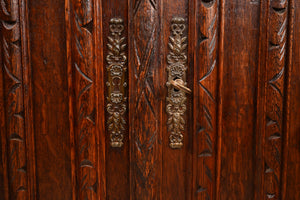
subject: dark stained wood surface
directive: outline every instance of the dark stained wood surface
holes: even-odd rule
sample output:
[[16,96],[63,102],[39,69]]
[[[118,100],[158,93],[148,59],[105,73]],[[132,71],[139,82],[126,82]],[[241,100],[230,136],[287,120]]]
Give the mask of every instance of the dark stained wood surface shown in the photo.
[[285,160],[283,160],[284,166],[283,170],[286,177],[283,177],[283,187],[284,187],[282,199],[298,199],[300,195],[300,182],[299,178],[300,174],[300,133],[299,135],[300,127],[300,112],[299,114],[300,106],[300,80],[299,76],[300,64],[300,43],[299,39],[300,31],[300,27],[296,25],[299,24],[300,19],[300,15],[299,11],[300,7],[300,1],[294,1],[289,2],[290,7],[289,14],[289,34],[288,39],[289,49],[288,62],[288,81],[286,82],[288,87],[286,103],[286,121],[287,119],[286,129],[285,129],[288,134],[285,138],[286,145],[284,150]]
[[[125,118],[126,122],[124,134],[123,145],[121,148],[114,148],[110,146],[110,137],[106,137],[105,141],[107,145],[106,152],[106,158],[108,158],[105,163],[106,167],[106,177],[110,177],[106,181],[106,188],[114,188],[111,190],[107,190],[107,199],[130,199],[130,176],[129,172],[130,164],[129,152],[130,146],[129,140],[128,125],[128,98],[127,100],[127,110],[125,113]],[[108,36],[111,36],[110,29],[110,23],[109,23],[112,18],[119,18],[123,19],[124,30],[122,32],[122,36],[125,37],[125,41],[122,43],[126,44],[125,53],[127,60],[125,65],[128,69],[128,25],[127,27],[128,21],[128,1],[123,1],[114,0],[110,1],[103,1],[102,7],[103,11],[103,33],[102,35],[104,43],[103,49],[103,53],[105,60],[102,68],[105,73],[105,83],[108,81],[107,76],[108,71],[107,70],[108,62],[107,64],[106,58],[108,54],[108,49],[107,44],[109,43]],[[105,124],[106,128],[106,134],[108,134],[108,126],[107,121],[108,117],[106,112],[106,120]],[[125,80],[128,85],[128,70],[125,73]],[[128,86],[125,89],[125,96],[128,97]],[[107,89],[105,90],[104,97],[108,97]],[[107,106],[107,99],[105,99],[106,103]]]
[[99,175],[97,143],[99,139],[98,133],[96,130],[96,115],[97,111],[96,104],[96,66],[94,60],[94,39],[93,34],[94,28],[94,24],[93,20],[94,16],[94,8],[93,1],[84,2],[73,0],[68,6],[69,10],[68,15],[68,21],[70,24],[68,31],[73,32],[68,39],[69,43],[68,55],[70,55],[70,59],[68,67],[70,107],[70,116],[69,114],[71,127],[70,136],[73,144],[72,149],[72,181],[76,183],[76,188],[73,184],[73,195],[80,199],[99,199],[99,184],[98,173]]
[[66,34],[65,25],[64,2],[58,0],[54,1],[27,1],[30,12],[28,14],[28,20],[30,47],[30,56],[32,72],[30,78],[32,85],[33,117],[35,143],[36,163],[28,163],[28,166],[36,164],[37,199],[71,199],[71,159],[70,154],[71,150],[70,141],[69,126],[68,87],[68,83],[66,55]]
[[[222,90],[220,95],[223,103],[222,122],[221,154],[220,189],[221,199],[253,199],[254,190],[255,164],[254,160],[255,152],[253,148],[255,145],[255,131],[256,89],[257,65],[258,61],[259,31],[259,3],[245,1],[242,3],[239,1],[225,1],[224,35],[221,36],[224,37],[224,69],[221,77],[223,80]],[[235,184],[230,184],[232,180],[235,180]],[[232,29],[233,26],[239,29]]]
[[[192,176],[190,176],[192,169],[191,154],[189,153],[192,149],[192,134],[193,127],[187,122],[192,121],[192,94],[187,94],[186,104],[187,108],[184,115],[185,124],[182,132],[183,136],[183,147],[180,149],[174,149],[170,148],[169,143],[170,132],[166,123],[168,121],[168,117],[166,114],[166,109],[167,103],[164,98],[167,94],[167,90],[165,89],[162,94],[163,106],[162,114],[163,118],[162,123],[163,130],[162,151],[163,158],[162,159],[162,199],[190,199],[191,185]],[[166,83],[168,75],[166,71],[168,56],[172,49],[167,45],[172,44],[170,37],[174,35],[172,27],[174,23],[173,18],[180,18],[184,19],[184,29],[181,38],[187,37],[187,40],[183,43],[189,44],[189,42],[194,40],[190,34],[189,36],[190,26],[191,23],[189,17],[189,8],[191,1],[181,0],[175,0],[171,5],[168,1],[163,1],[162,6],[163,13],[162,30],[163,41],[161,45],[161,53],[163,56],[161,67],[163,68],[164,72],[161,77],[161,82]],[[193,66],[188,63],[186,72],[187,76],[187,85],[190,89],[193,84]],[[184,55],[188,56],[189,52],[188,48],[182,50]],[[166,88],[165,84],[160,86]],[[175,191],[174,188],[178,188]]]
[[129,63],[128,67],[129,81],[129,128],[131,145],[130,150],[130,157],[131,161],[130,168],[130,173],[131,177],[130,186],[131,199],[161,199],[162,191],[161,192],[162,174],[161,170],[162,154],[162,122],[161,118],[163,97],[161,99],[161,86],[160,77],[164,71],[162,67],[159,67],[159,49],[161,33],[160,27],[161,19],[160,6],[162,2],[153,0],[144,1],[136,0],[129,0],[129,25],[128,29]]
[[[300,199],[300,40],[300,2],[296,0],[176,0],[172,1],[162,0],[84,0],[47,1],[43,0],[3,0],[0,5],[0,152],[0,199],[58,199],[84,200],[89,199],[146,199],[253,200],[268,199],[296,200]],[[187,47],[180,50],[187,58],[187,87],[192,88],[192,94],[186,94],[186,112],[182,115],[185,122],[183,129],[183,148],[170,149],[170,131],[167,126],[169,116],[166,111],[168,91],[168,56],[172,50],[172,18],[184,19],[184,30],[181,37],[187,37]],[[107,56],[112,50],[106,45],[114,42],[107,37],[112,35],[110,24],[112,18],[122,19],[124,27],[122,34],[126,47],[122,50],[126,56],[124,79],[127,84],[124,94],[127,98],[126,105],[123,146],[119,148],[112,147],[108,121],[109,115],[107,108],[109,92],[108,87],[109,76]]]
[[9,190],[14,192],[9,195],[11,199],[27,199],[29,194],[27,189],[28,185],[27,181],[28,177],[26,163],[26,139],[24,117],[24,97],[23,99],[24,88],[22,83],[23,81],[22,54],[21,39],[19,15],[19,4],[13,4],[9,7],[10,13],[1,13],[3,21],[2,22],[2,51],[3,81],[3,89],[5,121],[6,135],[5,139],[7,140],[6,149],[8,158],[7,159],[7,169],[9,181]]
[[218,1],[204,3],[201,1],[196,1],[195,14],[195,21],[202,21],[202,23],[196,23],[196,35],[193,44],[195,46],[194,57],[194,110],[198,110],[200,112],[194,112],[194,146],[193,150],[194,168],[193,196],[197,199],[214,199],[216,196],[216,182],[217,178],[216,167],[217,150],[217,142],[218,120],[218,80],[218,73],[221,74],[218,58],[219,42],[219,29],[218,25],[220,21],[220,6]]

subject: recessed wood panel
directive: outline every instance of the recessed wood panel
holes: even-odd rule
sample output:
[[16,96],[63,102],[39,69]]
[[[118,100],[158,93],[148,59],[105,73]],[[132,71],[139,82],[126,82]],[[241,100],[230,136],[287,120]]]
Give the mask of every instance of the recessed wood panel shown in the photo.
[[251,1],[225,1],[224,36],[224,42],[223,71],[222,77],[223,81],[221,92],[222,104],[222,138],[221,151],[220,192],[220,199],[253,199],[254,190],[255,154],[255,135],[256,103],[256,86],[259,39],[259,13],[260,9],[259,4]]
[[66,47],[66,41],[64,1],[28,1],[29,14],[29,23],[30,57],[32,69],[32,73],[30,78],[33,86],[32,90],[34,130],[35,137],[36,163],[37,199],[71,199],[72,184],[71,183],[71,153],[69,127],[68,87]]

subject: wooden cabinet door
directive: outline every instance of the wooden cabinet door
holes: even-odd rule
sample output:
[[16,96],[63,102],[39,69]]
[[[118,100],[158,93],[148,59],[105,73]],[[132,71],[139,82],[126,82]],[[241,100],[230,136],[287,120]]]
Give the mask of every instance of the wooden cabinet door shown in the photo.
[[0,199],[11,200],[39,199],[44,200],[90,200],[103,199],[118,200],[141,199],[182,200],[186,199],[215,200],[296,200],[300,199],[300,73],[300,29],[298,25],[300,21],[300,2],[292,0],[81,0],[1,0],[0,9],[0,128]]

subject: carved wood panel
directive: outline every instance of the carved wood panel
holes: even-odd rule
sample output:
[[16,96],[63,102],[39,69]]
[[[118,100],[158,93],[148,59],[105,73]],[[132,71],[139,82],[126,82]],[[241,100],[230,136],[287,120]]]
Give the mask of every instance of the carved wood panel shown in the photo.
[[20,10],[19,3],[15,1],[10,0],[8,1],[2,1],[0,17],[1,23],[1,65],[3,77],[3,91],[5,119],[5,123],[6,129],[1,131],[3,143],[3,150],[6,154],[4,157],[6,166],[5,167],[7,171],[3,172],[8,175],[7,179],[9,185],[6,192],[6,198],[15,199],[29,199],[28,175],[27,171],[28,167],[26,141],[27,139],[25,129],[25,117],[24,98],[23,94],[24,90],[23,83],[23,73],[22,52],[22,40],[20,22]]
[[70,116],[71,131],[71,136],[74,140],[74,146],[72,154],[73,163],[72,168],[74,174],[72,179],[75,183],[73,190],[73,198],[84,199],[99,199],[99,193],[98,164],[97,141],[99,138],[96,129],[97,113],[95,87],[95,78],[96,66],[94,60],[94,39],[93,35],[95,30],[94,19],[94,1],[79,1],[75,0],[70,2],[69,8],[70,10],[69,18],[70,22],[70,31],[72,32],[70,40],[70,57],[71,61],[69,65],[69,76],[70,98],[71,102],[70,109],[72,113]]
[[129,43],[130,47],[129,54],[129,95],[131,100],[129,104],[130,116],[130,122],[129,129],[131,133],[131,170],[132,174],[131,181],[131,195],[133,199],[137,199],[141,198],[148,199],[160,199],[160,163],[161,157],[159,152],[161,147],[159,143],[160,137],[160,111],[161,100],[159,96],[159,84],[157,78],[159,70],[158,65],[158,48],[159,32],[160,28],[159,23],[159,13],[158,9],[159,1],[151,0],[130,0],[129,5],[130,20],[129,27]]
[[[240,199],[246,200],[261,199],[299,199],[300,172],[299,145],[300,116],[299,111],[300,29],[297,25],[300,20],[300,2],[293,0],[250,0],[240,1],[218,0],[129,0],[125,1],[113,0],[108,1],[100,0],[0,0],[0,142],[0,199],[74,199],[199,199],[203,200]],[[172,85],[173,79],[181,79],[184,86],[192,89],[192,94],[186,94]]]
[[195,113],[196,137],[195,143],[196,159],[196,171],[195,186],[197,199],[214,199],[216,190],[214,183],[216,182],[216,165],[215,161],[217,157],[217,150],[216,146],[217,142],[217,130],[218,86],[218,61],[217,57],[218,53],[218,45],[219,43],[218,36],[219,12],[219,1],[197,1],[196,8],[196,16],[197,24],[196,28],[195,61],[195,94],[195,109],[200,111]]
[[284,94],[285,96],[284,86],[286,63],[286,56],[288,17],[288,1],[279,1],[273,0],[270,1],[269,14],[269,27],[268,29],[269,35],[268,56],[266,66],[267,66],[266,73],[267,73],[266,78],[266,112],[265,117],[266,121],[265,144],[265,160],[264,158],[265,166],[264,170],[265,174],[264,187],[265,199],[280,199],[280,193],[281,172],[282,156],[282,147],[284,108]]

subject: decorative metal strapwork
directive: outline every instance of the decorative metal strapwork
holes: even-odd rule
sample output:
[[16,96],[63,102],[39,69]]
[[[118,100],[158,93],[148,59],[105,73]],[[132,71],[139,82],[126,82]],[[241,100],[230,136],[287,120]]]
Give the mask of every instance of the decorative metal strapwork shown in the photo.
[[110,36],[108,36],[108,41],[109,41],[107,45],[108,49],[108,54],[106,58],[108,64],[107,69],[107,74],[108,80],[106,84],[108,89],[107,103],[108,121],[107,119],[108,130],[110,134],[110,143],[112,147],[122,147],[126,122],[124,115],[127,109],[127,100],[125,88],[127,87],[126,76],[127,67],[126,64],[127,58],[125,52],[126,45],[125,43],[125,39],[122,35],[124,28],[123,20],[119,18],[112,18],[110,21]]
[[168,96],[166,99],[167,102],[166,111],[168,115],[167,126],[168,124],[168,130],[170,133],[169,140],[170,138],[170,144],[169,144],[171,148],[181,148],[183,145],[183,132],[185,128],[185,120],[184,116],[186,109],[186,95],[185,91],[174,87],[174,82],[179,79],[183,86],[187,86],[186,79],[187,61],[186,50],[187,44],[186,42],[187,38],[184,33],[186,27],[185,23],[185,19],[176,17],[172,19],[171,28],[171,34],[169,44],[168,44],[170,51],[167,57],[167,61],[168,65],[167,67],[168,75],[168,81],[166,84],[168,88]]

